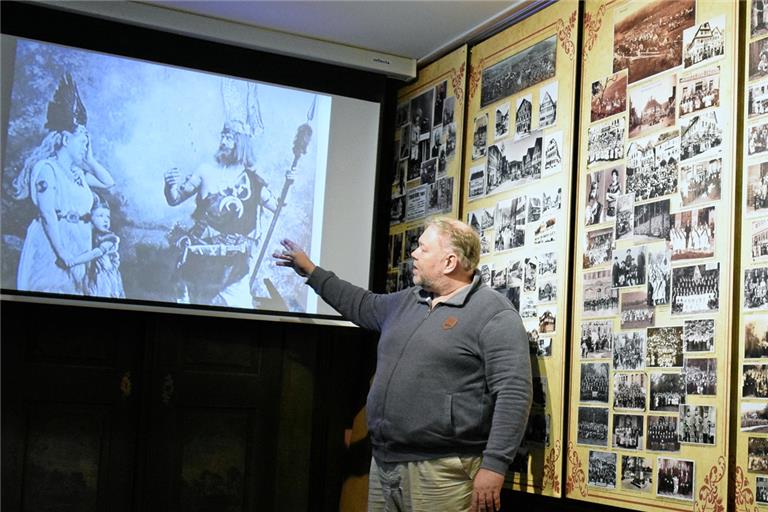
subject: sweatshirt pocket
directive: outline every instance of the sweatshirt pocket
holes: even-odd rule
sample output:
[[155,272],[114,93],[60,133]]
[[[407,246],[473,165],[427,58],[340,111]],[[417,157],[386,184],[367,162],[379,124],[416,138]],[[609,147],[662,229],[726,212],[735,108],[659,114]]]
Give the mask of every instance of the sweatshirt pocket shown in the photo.
[[458,437],[469,440],[487,433],[490,429],[491,404],[489,396],[482,393],[465,392],[452,395],[451,412],[451,421],[454,434]]
[[391,436],[393,442],[413,445],[415,441],[429,444],[438,440],[444,440],[453,438],[455,433],[452,422],[453,396],[449,394],[431,392],[433,393],[413,393],[409,396],[403,396],[399,403],[393,403],[388,407],[389,411],[387,422],[391,427]]

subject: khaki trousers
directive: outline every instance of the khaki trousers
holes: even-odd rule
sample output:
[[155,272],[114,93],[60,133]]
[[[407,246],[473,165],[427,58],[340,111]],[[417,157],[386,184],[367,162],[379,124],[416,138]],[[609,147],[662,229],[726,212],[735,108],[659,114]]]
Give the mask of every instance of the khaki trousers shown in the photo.
[[378,462],[372,457],[369,480],[368,512],[464,512],[470,510],[474,478],[480,467],[482,458],[478,456],[461,457],[453,456],[439,459],[412,462],[394,463]]

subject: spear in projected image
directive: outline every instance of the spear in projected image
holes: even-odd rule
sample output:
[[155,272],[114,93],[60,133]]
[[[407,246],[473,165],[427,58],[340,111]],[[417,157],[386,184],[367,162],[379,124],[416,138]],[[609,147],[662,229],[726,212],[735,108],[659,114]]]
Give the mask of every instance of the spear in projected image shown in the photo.
[[[279,198],[268,230],[264,238],[250,281],[250,290],[255,299],[254,290],[255,292],[256,279],[262,262],[281,211],[285,205],[288,192],[295,179],[295,171],[299,160],[306,152],[312,136],[312,129],[310,124],[314,117],[317,99],[315,95],[307,115],[307,121],[298,127],[293,143],[293,150],[294,158],[290,169],[286,172],[285,179],[281,194]],[[271,296],[275,296],[277,292],[272,283],[267,280],[265,283]]]

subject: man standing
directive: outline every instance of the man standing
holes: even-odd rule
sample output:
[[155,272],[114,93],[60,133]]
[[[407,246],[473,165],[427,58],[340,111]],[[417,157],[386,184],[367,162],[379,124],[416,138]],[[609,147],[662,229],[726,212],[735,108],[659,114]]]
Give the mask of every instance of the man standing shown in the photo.
[[381,332],[376,373],[368,396],[367,413],[373,451],[369,484],[369,511],[434,511],[499,510],[503,478],[522,440],[532,399],[531,366],[526,333],[519,315],[506,298],[482,283],[477,269],[481,244],[473,228],[457,220],[439,219],[429,223],[412,255],[414,287],[391,294],[376,294],[343,281],[330,272],[314,265],[302,250],[289,240],[281,241],[286,250],[273,254],[279,266],[292,267],[320,296],[346,318],[364,328]]

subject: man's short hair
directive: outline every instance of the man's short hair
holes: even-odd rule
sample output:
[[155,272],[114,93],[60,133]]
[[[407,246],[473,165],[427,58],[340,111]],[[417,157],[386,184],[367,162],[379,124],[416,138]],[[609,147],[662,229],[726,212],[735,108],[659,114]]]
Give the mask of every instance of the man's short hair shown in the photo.
[[442,217],[430,220],[426,227],[434,226],[439,232],[445,236],[450,247],[456,254],[459,260],[460,265],[465,271],[474,272],[478,267],[480,256],[480,240],[478,235],[474,229],[464,222],[454,219]]

